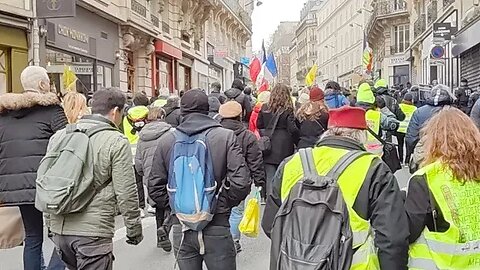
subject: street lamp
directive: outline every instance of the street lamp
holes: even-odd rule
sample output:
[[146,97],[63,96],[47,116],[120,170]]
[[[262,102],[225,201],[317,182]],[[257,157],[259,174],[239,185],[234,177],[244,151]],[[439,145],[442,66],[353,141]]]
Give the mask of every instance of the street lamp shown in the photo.
[[[262,1],[261,1],[256,1],[256,6],[258,7],[264,4],[263,3]],[[253,0],[249,2],[244,5],[246,8],[249,4],[250,5],[255,3],[255,0]]]

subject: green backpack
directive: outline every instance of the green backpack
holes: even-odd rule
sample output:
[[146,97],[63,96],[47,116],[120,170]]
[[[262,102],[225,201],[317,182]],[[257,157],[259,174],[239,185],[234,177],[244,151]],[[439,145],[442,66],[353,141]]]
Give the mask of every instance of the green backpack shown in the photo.
[[37,172],[36,187],[36,195],[35,206],[40,212],[56,215],[63,215],[80,212],[86,208],[96,195],[104,186],[108,185],[109,181],[101,185],[95,185],[93,164],[94,158],[94,150],[92,149],[90,141],[92,136],[100,132],[109,130],[118,131],[113,126],[99,125],[90,129],[79,129],[76,124],[71,124],[66,127],[65,133],[55,140],[50,141],[46,155],[41,161]]

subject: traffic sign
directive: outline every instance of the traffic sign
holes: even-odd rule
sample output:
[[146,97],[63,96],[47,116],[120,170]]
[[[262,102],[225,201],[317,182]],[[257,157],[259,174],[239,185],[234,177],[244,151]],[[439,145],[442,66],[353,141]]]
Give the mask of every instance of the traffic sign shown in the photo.
[[445,48],[442,46],[437,46],[439,45],[432,47],[431,52],[431,58],[436,59],[440,59],[444,57],[445,55]]
[[451,40],[453,35],[457,32],[457,28],[456,26],[452,26],[451,23],[434,23],[433,26],[433,37],[436,38],[442,38],[446,40]]

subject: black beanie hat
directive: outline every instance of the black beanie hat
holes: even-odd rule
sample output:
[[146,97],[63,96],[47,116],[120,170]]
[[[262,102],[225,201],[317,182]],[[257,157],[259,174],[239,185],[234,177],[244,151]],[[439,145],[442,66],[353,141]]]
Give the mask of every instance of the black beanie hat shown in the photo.
[[200,89],[193,89],[185,92],[181,100],[181,114],[186,115],[192,113],[199,113],[208,114],[209,110],[208,96]]

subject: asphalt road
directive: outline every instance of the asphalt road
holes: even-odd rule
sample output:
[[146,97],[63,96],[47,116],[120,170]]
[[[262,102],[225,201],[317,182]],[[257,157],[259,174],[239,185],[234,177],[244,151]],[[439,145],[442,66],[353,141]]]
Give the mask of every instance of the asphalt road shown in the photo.
[[[156,238],[155,221],[154,217],[146,217],[143,221],[145,239],[139,246],[130,246],[125,243],[125,229],[123,226],[122,220],[119,216],[116,221],[116,227],[117,229],[114,240],[114,251],[115,257],[114,270],[143,270],[156,269],[167,270],[174,269],[175,262],[173,253],[167,253],[160,249],[156,248]],[[256,239],[243,237],[241,241],[243,250],[237,257],[237,270],[259,270],[268,269],[270,244],[268,239],[261,231],[261,235]],[[10,250],[0,250],[0,270],[22,270],[22,247],[18,247]],[[406,187],[409,176],[408,170],[404,169],[396,174],[400,188]],[[44,246],[45,259],[48,260],[53,248],[53,244],[50,240],[46,240]]]

